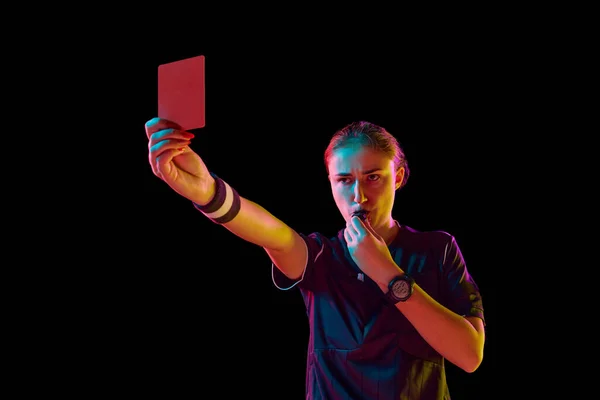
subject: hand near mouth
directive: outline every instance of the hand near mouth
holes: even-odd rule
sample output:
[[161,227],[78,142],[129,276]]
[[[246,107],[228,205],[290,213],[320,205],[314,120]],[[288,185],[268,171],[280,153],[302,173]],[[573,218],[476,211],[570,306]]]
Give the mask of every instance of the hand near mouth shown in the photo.
[[367,211],[363,210],[359,210],[352,213],[352,216],[356,216],[363,221],[366,221],[367,215]]
[[360,210],[362,211],[352,213],[352,218],[347,223],[346,229],[344,231],[344,236],[350,255],[361,270],[373,280],[378,281],[377,276],[383,273],[387,278],[386,265],[395,266],[387,245],[384,239],[375,231],[367,217],[368,211]]

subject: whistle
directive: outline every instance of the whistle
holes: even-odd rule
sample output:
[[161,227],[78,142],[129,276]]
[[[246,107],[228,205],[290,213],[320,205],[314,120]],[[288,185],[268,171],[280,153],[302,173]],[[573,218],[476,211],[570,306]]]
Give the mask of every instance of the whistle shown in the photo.
[[363,221],[367,220],[366,219],[366,211],[362,210],[361,210],[353,213],[353,216],[357,216],[358,217]]

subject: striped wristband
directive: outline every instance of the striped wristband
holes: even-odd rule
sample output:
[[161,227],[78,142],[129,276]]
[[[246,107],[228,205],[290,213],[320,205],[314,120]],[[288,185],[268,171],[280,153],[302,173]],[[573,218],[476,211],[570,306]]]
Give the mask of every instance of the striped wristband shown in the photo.
[[203,206],[193,202],[194,207],[205,215],[214,222],[218,224],[223,224],[230,221],[238,215],[240,208],[240,198],[236,190],[229,186],[228,184],[213,173],[210,174],[215,179],[216,187],[215,193],[213,199],[207,204]]

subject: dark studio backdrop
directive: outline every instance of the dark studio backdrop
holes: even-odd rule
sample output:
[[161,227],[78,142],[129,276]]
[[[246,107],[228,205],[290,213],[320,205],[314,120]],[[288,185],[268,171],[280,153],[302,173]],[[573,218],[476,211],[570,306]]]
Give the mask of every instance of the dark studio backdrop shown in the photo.
[[441,46],[433,51],[377,51],[366,46],[353,49],[315,51],[305,47],[290,52],[248,44],[223,49],[199,45],[176,48],[153,48],[130,59],[121,93],[125,123],[119,128],[132,144],[128,157],[133,161],[131,209],[117,233],[132,242],[123,243],[125,266],[112,286],[118,301],[110,329],[121,349],[114,378],[128,384],[129,390],[161,394],[163,398],[183,398],[176,393],[190,393],[201,397],[217,389],[220,398],[245,394],[261,398],[302,399],[304,394],[305,362],[308,328],[300,293],[277,291],[271,281],[270,261],[262,249],[243,241],[207,219],[153,174],[148,163],[144,123],[156,115],[157,65],[199,55],[206,56],[206,127],[198,130],[192,145],[211,169],[237,189],[240,194],[260,204],[300,232],[335,234],[344,224],[332,198],[323,162],[323,153],[333,132],[350,122],[363,119],[382,125],[398,138],[405,150],[411,171],[407,186],[397,193],[395,216],[400,222],[419,230],[444,230],[454,235],[482,292],[487,319],[487,341],[484,362],[476,373],[466,374],[447,362],[449,386],[454,399],[489,399],[502,390],[504,372],[500,367],[500,336],[497,273],[504,263],[498,258],[499,224],[508,222],[495,206],[504,196],[498,189],[502,149],[495,137],[506,143],[512,141],[505,117],[512,112],[505,101],[510,85],[509,77],[500,74],[498,54],[467,43],[464,47]]

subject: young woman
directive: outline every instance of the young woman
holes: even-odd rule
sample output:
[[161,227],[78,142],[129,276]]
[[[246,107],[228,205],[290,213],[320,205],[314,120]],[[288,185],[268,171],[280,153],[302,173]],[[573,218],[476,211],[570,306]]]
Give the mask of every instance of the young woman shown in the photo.
[[364,399],[392,400],[403,399],[449,399],[444,364],[445,359],[467,372],[474,372],[482,362],[485,338],[483,306],[478,286],[468,271],[454,236],[442,231],[422,232],[401,224],[392,217],[395,194],[407,183],[409,169],[405,155],[397,140],[382,127],[363,121],[350,124],[334,134],[325,152],[325,164],[335,202],[347,224],[335,237],[326,237],[318,232],[307,234],[299,233],[259,205],[239,195],[236,190],[209,170],[201,158],[189,146],[194,135],[179,129],[174,122],[154,118],[145,125],[149,144],[149,161],[154,173],[178,193],[191,201],[198,210],[239,237],[263,248],[272,261],[273,283],[281,290],[297,288],[303,297],[309,321],[310,333],[306,372],[306,398],[311,400]]

